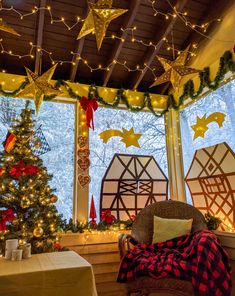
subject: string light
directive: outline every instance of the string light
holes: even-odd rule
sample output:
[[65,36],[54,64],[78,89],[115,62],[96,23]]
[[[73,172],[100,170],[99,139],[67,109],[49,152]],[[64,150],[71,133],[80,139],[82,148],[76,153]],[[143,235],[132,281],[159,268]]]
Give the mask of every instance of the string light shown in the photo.
[[86,21],[83,19],[79,16],[77,16],[76,21],[72,26],[69,26],[64,17],[58,18],[54,18],[52,13],[52,9],[50,6],[44,7],[40,7],[34,6],[31,11],[31,12],[23,14],[12,6],[8,7],[3,7],[3,6],[0,0],[0,11],[11,11],[17,14],[21,20],[32,15],[36,14],[41,11],[45,11],[49,13],[50,19],[50,23],[53,24],[57,23],[61,23],[68,29],[66,30],[71,30],[76,27],[78,23]]
[[[21,59],[30,57],[31,59],[35,59],[35,51],[39,52],[48,56],[52,64],[58,63],[59,65],[68,64],[75,66],[77,61],[81,61],[91,72],[98,71],[110,71],[111,65],[117,64],[125,68],[129,72],[144,72],[146,68],[150,71],[156,79],[155,71],[157,69],[146,64],[142,66],[138,65],[131,67],[128,66],[127,61],[114,60],[106,66],[100,65],[90,65],[88,60],[82,57],[79,53],[71,52],[74,57],[70,60],[55,60],[53,57],[53,53],[30,42],[29,52],[23,56],[13,52],[12,49],[6,50],[3,45],[3,39],[0,39],[0,49],[2,54],[6,54]],[[157,0],[148,0],[151,4],[154,16],[163,16],[166,20],[177,17],[188,27],[207,38],[214,39],[204,34],[212,22],[221,21],[221,19],[214,19],[200,25],[189,22],[189,17],[187,11],[183,12],[178,11],[170,2],[169,0],[166,0],[173,12],[168,12],[166,13],[156,9],[155,5]],[[59,18],[53,16],[53,9],[49,6],[43,7],[33,6],[30,12],[24,14],[12,6],[8,7],[4,7],[1,0],[0,1],[0,11],[11,11],[18,15],[21,20],[22,20],[41,11],[45,11],[50,15],[50,24],[61,23],[69,30],[74,29],[78,23],[86,21],[79,16],[77,16],[76,20],[72,26],[69,26],[64,17]],[[181,51],[174,47],[174,44],[170,45],[165,35],[159,42],[155,43],[152,41],[147,41],[140,39],[135,36],[136,26],[132,28],[121,29],[123,33],[128,31],[132,34],[127,34],[127,38],[119,37],[113,34],[104,38],[118,39],[122,42],[126,42],[130,37],[131,42],[140,44],[146,47],[151,47],[156,50],[160,41],[164,41],[167,51],[172,50],[173,53],[181,54]],[[189,51],[189,56],[196,56],[195,50],[198,48],[198,43],[193,46],[194,51]],[[223,39],[218,41],[224,41]],[[230,42],[229,40],[224,42]],[[76,60],[73,60],[75,56]],[[5,73],[5,70],[1,71]]]

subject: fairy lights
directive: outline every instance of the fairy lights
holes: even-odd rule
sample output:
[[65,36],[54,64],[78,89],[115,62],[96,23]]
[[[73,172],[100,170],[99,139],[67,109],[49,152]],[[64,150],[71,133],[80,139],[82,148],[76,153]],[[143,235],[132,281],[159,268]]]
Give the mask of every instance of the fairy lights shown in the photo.
[[[110,71],[110,69],[115,63],[130,72],[144,72],[147,68],[152,74],[155,79],[156,77],[156,67],[151,67],[145,63],[141,63],[131,67],[129,66],[127,61],[119,60],[117,59],[112,61],[107,65],[98,64],[98,65],[91,64],[85,57],[78,53],[71,51],[71,60],[58,60],[53,58],[53,52],[47,50],[30,42],[29,52],[21,56],[10,49],[6,49],[3,44],[3,39],[0,39],[0,48],[1,54],[5,54],[16,57],[20,59],[25,58],[29,58],[34,59],[36,51],[49,57],[52,64],[58,63],[59,65],[68,64],[75,66],[77,62],[81,61],[89,70],[90,72],[99,71]],[[188,11],[182,12],[178,11],[170,2],[169,0],[164,0],[169,4],[169,8],[171,8],[171,12],[164,12],[156,9],[157,0],[147,0],[151,5],[154,17],[163,16],[167,21],[177,17],[188,27],[207,38],[212,39],[205,34],[211,23],[217,21],[221,21],[221,19],[214,19],[200,25],[189,21]],[[43,7],[33,6],[30,12],[26,13],[23,13],[12,6],[7,7],[3,6],[2,1],[0,0],[0,12],[3,11],[13,12],[22,20],[30,16],[38,14],[40,11],[44,11],[49,15],[51,25],[60,23],[65,26],[67,30],[72,30],[80,23],[85,21],[78,15],[72,25],[69,25],[63,16],[59,17],[55,17],[54,12],[51,6],[47,6]],[[126,39],[113,34],[104,38],[109,39],[117,39],[124,43],[125,42],[129,41],[140,44],[146,47],[151,47],[156,50],[160,41],[163,41],[167,51],[172,51],[173,55],[182,53],[180,49],[175,48],[174,44],[168,41],[167,36],[157,42],[144,40],[137,37],[137,27],[135,26],[131,28],[120,29],[124,32],[131,33],[126,35]],[[196,56],[195,52],[199,44],[194,44],[191,51],[189,51],[189,57]],[[70,24],[71,20],[69,20]]]
[[52,10],[53,9],[49,6],[45,7],[40,7],[34,6],[31,11],[31,12],[23,14],[12,6],[8,7],[3,7],[2,2],[1,0],[0,3],[0,11],[11,11],[17,14],[21,20],[25,19],[25,18],[38,13],[40,11],[47,11],[50,17],[50,23],[53,24],[57,23],[61,23],[69,30],[71,30],[76,27],[78,23],[83,22],[84,22],[84,18],[83,20],[80,16],[77,16],[76,21],[72,26],[69,26],[64,17],[58,18],[53,17]]

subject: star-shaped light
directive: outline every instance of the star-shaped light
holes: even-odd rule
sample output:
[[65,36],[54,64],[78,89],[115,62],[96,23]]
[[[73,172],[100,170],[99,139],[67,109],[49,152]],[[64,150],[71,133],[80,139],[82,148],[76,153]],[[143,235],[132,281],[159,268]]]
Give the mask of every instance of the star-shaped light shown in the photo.
[[87,17],[85,21],[77,38],[78,39],[79,39],[91,33],[95,34],[96,36],[97,48],[100,49],[108,27],[111,21],[120,16],[128,11],[129,10],[123,9],[118,9],[112,8],[112,0],[98,0],[96,4],[91,4],[89,12]]
[[196,124],[191,126],[191,127],[194,131],[194,136],[193,140],[198,139],[196,138],[200,137],[204,138],[205,133],[208,129],[206,117],[206,115],[205,115],[201,118],[197,116],[196,120]]
[[7,32],[14,35],[19,36],[20,36],[20,34],[6,23],[1,17],[0,19],[0,30],[6,32]]
[[58,95],[61,93],[59,90],[49,83],[54,73],[57,64],[56,64],[46,72],[43,75],[39,76],[27,68],[25,68],[27,73],[27,77],[29,81],[29,84],[21,91],[16,95],[19,97],[33,97],[36,109],[37,114],[39,110],[43,100],[44,96],[53,95]]
[[181,80],[183,76],[189,75],[195,73],[200,72],[200,70],[199,70],[185,66],[186,61],[190,45],[173,61],[171,61],[167,59],[156,56],[164,68],[165,71],[166,72],[156,79],[156,81],[149,87],[152,87],[170,81],[174,89],[177,89],[180,85]]
[[124,128],[123,127],[122,137],[121,141],[125,144],[127,148],[130,146],[140,147],[138,140],[139,140],[139,138],[143,135],[141,134],[136,134],[134,133],[134,129],[132,128],[129,130],[128,130]]

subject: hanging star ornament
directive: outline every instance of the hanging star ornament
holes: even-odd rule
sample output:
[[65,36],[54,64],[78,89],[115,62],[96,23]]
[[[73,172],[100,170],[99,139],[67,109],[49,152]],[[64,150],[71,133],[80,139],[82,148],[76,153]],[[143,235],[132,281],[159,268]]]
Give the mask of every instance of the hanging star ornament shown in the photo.
[[6,23],[1,17],[0,19],[0,30],[14,35],[19,36],[20,36],[20,34]]
[[178,87],[179,88],[182,77],[191,74],[200,72],[200,70],[199,70],[185,66],[186,60],[187,58],[190,45],[173,61],[171,61],[167,59],[156,56],[162,65],[165,71],[166,72],[156,79],[156,81],[149,87],[153,87],[160,84],[170,81],[175,91]]
[[100,138],[102,139],[104,143],[107,143],[110,138],[115,137],[120,137],[122,138],[121,141],[122,142],[126,145],[126,149],[127,148],[131,146],[134,146],[139,148],[140,146],[138,142],[139,138],[143,135],[141,134],[136,134],[134,133],[134,129],[132,128],[129,130],[122,128],[122,131],[118,130],[111,129],[104,131],[103,132],[99,134]]
[[90,4],[90,9],[87,17],[85,20],[77,39],[79,39],[91,33],[95,34],[96,36],[97,48],[100,49],[108,27],[111,21],[115,19],[128,11],[129,10],[123,9],[118,9],[112,8],[112,0],[98,0],[96,4]]
[[196,124],[192,125],[191,128],[192,128],[194,132],[194,136],[193,140],[198,139],[196,138],[200,137],[204,138],[205,134],[209,128],[208,129],[208,125],[212,122],[216,122],[218,124],[219,128],[221,128],[225,119],[226,115],[224,113],[218,112],[214,112],[207,117],[205,113],[202,118],[201,118],[197,116],[196,120]]
[[27,77],[29,81],[29,84],[21,91],[16,95],[19,97],[33,97],[36,109],[37,114],[39,110],[44,98],[44,96],[55,95],[59,95],[61,92],[51,84],[50,85],[50,81],[53,75],[56,68],[57,64],[56,64],[46,72],[43,75],[39,76],[27,68],[25,67],[27,73]]

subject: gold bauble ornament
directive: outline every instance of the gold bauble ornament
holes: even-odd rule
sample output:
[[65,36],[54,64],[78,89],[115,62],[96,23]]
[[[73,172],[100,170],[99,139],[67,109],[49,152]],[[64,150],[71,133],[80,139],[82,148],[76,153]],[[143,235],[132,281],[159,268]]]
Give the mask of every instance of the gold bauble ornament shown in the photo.
[[41,227],[36,227],[33,232],[33,235],[38,238],[39,237],[41,237],[42,236],[44,231],[43,230]]
[[52,203],[56,203],[58,199],[59,198],[55,195],[52,195],[50,199],[51,204]]
[[30,201],[27,197],[23,196],[21,200],[20,205],[22,208],[28,208],[30,205]]

